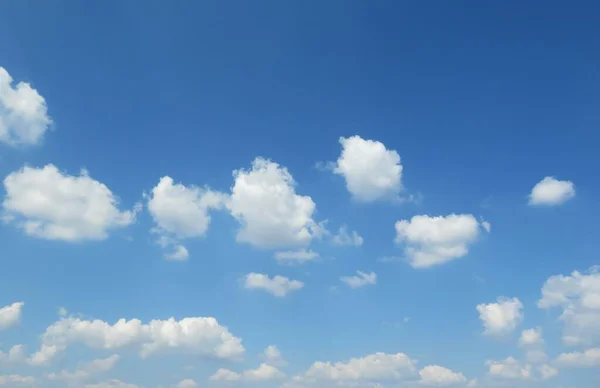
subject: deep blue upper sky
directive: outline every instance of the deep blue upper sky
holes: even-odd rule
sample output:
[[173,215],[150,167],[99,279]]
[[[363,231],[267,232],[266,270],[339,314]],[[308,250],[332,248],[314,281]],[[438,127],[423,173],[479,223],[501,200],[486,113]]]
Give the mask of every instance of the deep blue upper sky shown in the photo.
[[[213,316],[245,345],[246,357],[238,363],[174,352],[140,361],[135,348],[99,349],[75,343],[50,366],[0,365],[0,376],[15,373],[39,378],[41,387],[63,386],[43,376],[115,353],[122,356],[115,368],[97,380],[115,378],[148,387],[169,386],[188,376],[202,386],[219,367],[238,371],[255,368],[262,361],[255,355],[273,343],[290,364],[282,369],[289,377],[304,373],[314,361],[346,361],[378,352],[405,353],[425,365],[441,365],[489,387],[507,380],[491,376],[486,360],[504,360],[511,355],[525,365],[525,351],[516,344],[523,329],[542,327],[549,364],[561,371],[551,380],[509,378],[507,386],[597,386],[598,369],[563,367],[556,359],[561,353],[598,348],[598,332],[586,346],[569,347],[561,341],[569,325],[558,320],[561,309],[538,309],[542,286],[550,276],[586,270],[598,263],[597,217],[600,212],[598,170],[600,166],[600,5],[590,1],[417,2],[383,1],[30,1],[0,2],[0,64],[17,83],[26,81],[44,97],[53,123],[38,145],[15,147],[0,143],[0,176],[4,177],[26,165],[37,169],[51,163],[66,175],[78,175],[82,167],[118,197],[120,211],[144,203],[136,221],[98,241],[70,241],[34,237],[11,223],[0,226],[0,307],[24,301],[21,323],[0,333],[0,350],[7,352],[13,344],[26,344],[28,354],[39,350],[41,333],[56,320],[59,306],[84,319],[98,318],[112,325],[121,318],[142,320]],[[298,266],[282,266],[273,259],[274,251],[235,241],[240,224],[226,212],[215,211],[205,236],[184,240],[191,257],[183,262],[168,261],[156,240],[147,197],[164,175],[189,187],[193,185],[228,193],[234,185],[233,170],[250,169],[256,156],[284,165],[297,183],[296,194],[310,196],[316,205],[314,220],[326,220],[332,233],[345,224],[365,239],[359,247],[333,245],[325,239],[310,245],[323,259]],[[342,176],[317,166],[317,162],[336,162],[342,149],[338,138],[355,136],[376,141],[401,155],[403,188],[420,201],[364,203],[353,199]],[[491,233],[481,233],[464,257],[424,270],[406,264],[402,244],[395,244],[395,222],[418,215],[445,216],[464,213],[492,224]],[[496,303],[500,296],[520,298],[525,316],[514,330],[500,338],[486,335],[476,305]],[[575,183],[576,195],[560,206],[528,206],[528,194],[546,176]],[[250,272],[284,276],[304,282],[304,287],[282,298],[244,287],[240,279]],[[378,284],[352,289],[339,280],[358,271],[376,272]],[[600,296],[600,280],[590,275],[596,291]],[[388,264],[378,259],[390,256],[399,258]]]

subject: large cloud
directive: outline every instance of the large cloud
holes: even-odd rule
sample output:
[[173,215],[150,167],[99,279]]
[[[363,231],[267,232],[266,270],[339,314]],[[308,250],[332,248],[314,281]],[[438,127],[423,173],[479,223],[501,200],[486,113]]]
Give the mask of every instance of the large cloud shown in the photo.
[[33,145],[39,143],[52,122],[47,112],[46,100],[29,84],[24,82],[19,82],[14,88],[12,85],[13,79],[4,67],[0,67],[0,141],[13,146],[24,145]]
[[593,367],[600,367],[600,348],[593,348],[580,352],[562,353],[556,358],[555,363],[562,367],[576,367],[580,368]]
[[322,227],[315,222],[312,217],[316,206],[311,197],[296,194],[296,184],[292,176],[286,168],[263,158],[257,158],[253,161],[251,170],[240,169],[233,172],[234,182],[228,207],[233,217],[241,224],[237,236],[237,241],[245,242],[261,248],[283,248],[297,246],[307,246],[313,238],[322,236],[323,232]]
[[42,168],[25,167],[8,175],[4,180],[6,196],[2,205],[6,214],[5,219],[13,219],[29,235],[46,239],[70,241],[101,240],[107,238],[109,230],[126,226],[134,222],[138,206],[132,211],[118,211],[118,199],[107,186],[91,178],[84,169],[79,176],[73,176],[62,173],[51,163]]
[[48,363],[56,356],[73,344],[82,344],[94,349],[100,349],[111,350],[130,347],[138,349],[141,357],[147,357],[163,351],[172,351],[222,359],[236,359],[242,356],[245,350],[241,343],[241,339],[232,335],[225,326],[221,326],[213,317],[192,317],[179,320],[172,318],[165,320],[153,320],[146,324],[137,319],[120,319],[112,325],[101,320],[84,320],[73,317],[64,317],[48,327],[42,337],[42,344],[40,350],[29,358],[29,363],[33,365],[43,365]]
[[300,290],[304,285],[302,281],[292,280],[283,276],[277,275],[271,278],[267,275],[258,273],[249,273],[244,278],[244,287],[250,289],[256,289],[263,290],[277,297],[283,297],[293,291]]
[[426,215],[413,216],[411,220],[402,220],[395,223],[396,234],[396,243],[403,244],[406,257],[413,268],[427,268],[437,265],[465,256],[468,252],[468,246],[476,240],[480,233],[481,229],[489,230],[489,224],[484,222],[480,223],[470,214],[453,214],[446,216],[431,217]]
[[533,188],[529,196],[529,205],[543,205],[550,206],[562,204],[575,196],[575,185],[570,181],[562,181],[558,180],[553,177],[548,176],[536,184]]
[[22,302],[16,302],[12,304],[1,308],[0,309],[0,330],[4,330],[9,328],[17,324],[21,318],[22,310],[24,303]]
[[549,277],[542,288],[542,297],[538,302],[538,307],[543,309],[558,308],[562,310],[560,321],[564,324],[563,341],[568,345],[591,345],[600,343],[600,267],[593,267],[586,274],[575,271],[570,276],[558,275]]
[[401,181],[403,168],[400,162],[400,157],[396,151],[387,149],[383,143],[376,141],[363,139],[359,136],[353,136],[349,138],[340,137],[339,141],[343,148],[341,153],[333,170],[335,174],[341,175],[345,178],[348,191],[352,194],[353,198],[362,202],[370,202],[378,200],[397,200],[402,189]]
[[477,305],[476,308],[479,313],[479,316],[485,328],[484,334],[489,335],[504,335],[513,332],[522,321],[524,313],[522,312],[523,306],[518,298],[509,299],[501,297],[497,299],[497,303],[481,304]]

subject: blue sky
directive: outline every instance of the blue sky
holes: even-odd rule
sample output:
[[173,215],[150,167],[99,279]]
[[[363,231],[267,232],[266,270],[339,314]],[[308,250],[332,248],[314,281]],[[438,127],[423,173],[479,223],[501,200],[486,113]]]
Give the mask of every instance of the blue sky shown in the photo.
[[322,2],[122,1],[82,2],[3,1],[0,6],[0,167],[3,222],[0,226],[0,386],[181,387],[245,386],[260,387],[412,387],[416,386],[497,387],[594,387],[600,384],[600,280],[597,237],[600,101],[598,5],[593,2],[455,2],[451,3],[335,1]]

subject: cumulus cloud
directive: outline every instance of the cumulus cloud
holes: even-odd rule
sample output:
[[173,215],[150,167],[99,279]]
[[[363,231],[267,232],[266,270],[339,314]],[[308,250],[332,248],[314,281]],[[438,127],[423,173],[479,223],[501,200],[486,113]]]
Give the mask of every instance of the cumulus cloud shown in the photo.
[[179,183],[175,184],[171,177],[166,176],[161,178],[148,197],[148,209],[156,225],[153,231],[160,236],[158,242],[163,248],[171,250],[164,257],[171,260],[184,260],[188,258],[189,254],[187,250],[179,241],[188,238],[197,238],[202,237],[207,233],[211,219],[209,210],[224,208],[227,199],[227,195],[212,190],[208,188],[201,188],[194,186],[185,186]]
[[357,135],[349,138],[340,137],[339,141],[343,149],[333,169],[334,173],[343,176],[346,182],[346,187],[354,199],[361,202],[371,202],[379,200],[398,200],[402,187],[402,167],[399,154],[394,150],[388,150],[382,142],[371,140],[366,140]]
[[487,361],[486,364],[489,368],[488,374],[493,377],[508,379],[528,379],[532,377],[532,368],[530,364],[523,365],[513,357],[509,357],[502,361]]
[[215,381],[244,382],[262,382],[267,381],[280,380],[285,378],[285,374],[275,367],[274,366],[263,363],[256,369],[252,369],[244,371],[241,373],[237,373],[230,370],[221,368],[215,374],[210,377],[210,380]]
[[356,231],[353,231],[349,234],[346,226],[341,226],[338,233],[332,236],[332,242],[334,245],[345,246],[353,246],[358,247],[362,245],[364,240]]
[[99,374],[104,373],[114,368],[114,367],[120,358],[118,355],[114,354],[110,356],[102,359],[97,359],[81,366],[77,370],[73,371],[63,370],[57,373],[51,373],[47,376],[49,380],[58,381],[62,381],[69,385],[78,386],[83,382]]
[[547,176],[534,186],[529,196],[529,205],[546,205],[548,206],[559,205],[574,197],[575,195],[575,185],[570,181],[562,181],[558,180],[553,177]]
[[177,388],[197,388],[198,386],[198,385],[194,380],[190,379],[184,379],[177,384]]
[[463,374],[455,372],[447,368],[435,365],[430,365],[420,370],[419,373],[421,379],[420,382],[424,385],[439,386],[450,386],[465,383],[467,380]]
[[279,251],[274,254],[274,257],[278,263],[291,265],[296,264],[302,264],[306,262],[313,261],[319,257],[318,253],[312,250],[302,249],[291,251]]
[[300,290],[304,285],[303,281],[291,280],[288,278],[283,276],[277,275],[271,278],[267,275],[258,273],[250,273],[245,276],[244,283],[245,288],[252,289],[260,289],[268,292],[277,297],[283,297],[293,291]]
[[547,380],[552,378],[558,375],[559,371],[555,368],[547,364],[546,364],[539,366],[537,369],[539,373],[542,380]]
[[357,276],[344,276],[340,277],[340,280],[345,283],[350,287],[354,289],[362,287],[368,285],[372,285],[376,284],[377,280],[377,276],[375,272],[367,273],[361,271],[357,271]]
[[506,299],[508,298],[498,297],[497,303],[481,304],[477,305],[476,308],[479,313],[479,316],[485,328],[484,333],[486,335],[504,335],[513,332],[522,321],[524,315],[522,310],[523,306],[518,298]]
[[227,205],[232,215],[240,224],[240,228],[237,234],[237,240],[262,248],[270,248],[305,247],[315,238],[320,238],[323,234],[323,228],[312,219],[316,206],[310,196],[304,196],[296,194],[296,182],[286,168],[263,158],[256,158],[249,170],[240,169],[233,172],[234,180],[230,199]]
[[27,386],[28,387],[35,386],[36,382],[36,378],[29,376],[25,376],[14,374],[9,375],[0,375],[0,386],[15,387],[23,387]]
[[7,354],[1,351],[0,352],[0,364],[7,362],[10,363],[18,363],[24,361],[26,358],[24,345],[18,344],[11,347]]
[[402,220],[395,223],[396,234],[396,243],[404,245],[404,251],[409,264],[415,268],[427,268],[460,258],[467,254],[469,245],[473,243],[480,234],[481,229],[489,231],[489,226],[481,225],[475,217],[469,214],[452,215],[432,217],[425,215],[418,215],[409,220]]
[[20,320],[22,313],[22,309],[24,305],[24,302],[16,302],[12,304],[1,308],[0,309],[0,330],[5,330],[16,325]]
[[523,347],[539,345],[543,344],[542,332],[541,328],[536,328],[528,329],[522,331],[519,341],[519,345]]
[[94,349],[112,350],[127,347],[137,348],[142,358],[148,357],[157,353],[166,351],[192,354],[220,359],[236,359],[242,356],[245,350],[241,343],[241,339],[232,335],[226,327],[220,325],[216,319],[211,317],[192,317],[179,320],[172,318],[165,320],[153,320],[146,324],[137,319],[120,319],[112,325],[102,320],[84,320],[73,317],[64,317],[48,327],[42,336],[42,343],[39,351],[32,355],[28,361],[31,365],[45,365],[72,344],[81,344]]
[[277,347],[273,345],[269,345],[260,356],[265,360],[266,364],[278,367],[282,367],[287,365],[287,363],[283,357],[280,351]]
[[8,144],[12,146],[27,145],[34,145],[40,143],[52,122],[51,118],[48,115],[46,101],[29,83],[20,82],[13,88],[13,79],[5,68],[0,67],[0,142]]
[[555,363],[562,367],[580,368],[584,368],[595,367],[600,366],[600,348],[593,348],[580,352],[562,353],[556,358]]
[[570,276],[556,275],[548,278],[542,288],[542,297],[538,302],[538,307],[544,309],[558,308],[562,310],[559,320],[563,323],[563,342],[568,345],[583,345],[587,346],[600,343],[600,267],[593,267],[584,274],[575,270]]
[[109,230],[124,227],[134,222],[136,214],[139,210],[139,204],[131,211],[118,211],[118,199],[107,186],[91,178],[85,169],[76,177],[61,172],[51,163],[42,168],[25,167],[8,175],[4,180],[6,195],[3,204],[4,210],[9,219],[13,219],[28,235],[46,239],[67,241],[100,240],[107,238]]

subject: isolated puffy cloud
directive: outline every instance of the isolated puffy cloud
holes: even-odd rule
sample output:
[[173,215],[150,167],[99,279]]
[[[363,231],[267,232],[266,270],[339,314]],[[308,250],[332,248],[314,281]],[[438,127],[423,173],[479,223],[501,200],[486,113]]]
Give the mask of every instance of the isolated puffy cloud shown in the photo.
[[447,368],[435,365],[431,365],[425,367],[419,371],[420,378],[421,378],[420,382],[424,385],[439,386],[450,386],[458,384],[465,383],[467,380],[463,374],[454,372]]
[[288,278],[283,276],[277,275],[271,278],[268,275],[256,273],[249,273],[244,278],[244,287],[250,289],[260,289],[268,292],[277,297],[283,297],[290,292],[298,290],[304,286],[303,282],[295,280],[291,280]]
[[579,367],[583,368],[600,366],[600,348],[592,348],[581,352],[561,353],[556,359],[554,363],[562,367]]
[[57,373],[52,373],[47,376],[49,380],[62,381],[69,385],[80,386],[81,383],[99,374],[104,373],[114,368],[114,367],[120,358],[118,355],[114,354],[102,359],[97,359],[81,366],[73,372],[67,370],[63,370]]
[[513,332],[522,321],[524,315],[522,311],[523,305],[517,297],[509,299],[500,297],[496,299],[498,303],[480,304],[475,307],[479,313],[479,316],[485,328],[484,334],[489,335],[504,335]]
[[35,386],[36,382],[36,378],[29,376],[25,376],[14,374],[9,375],[0,375],[0,386],[15,387],[28,387]]
[[480,234],[481,229],[490,230],[477,221],[473,215],[467,214],[451,214],[447,216],[432,217],[425,215],[416,215],[410,220],[402,220],[395,223],[396,234],[396,243],[404,245],[404,252],[411,266],[415,268],[427,268],[447,262],[465,256],[468,252],[468,246],[475,241]]
[[347,226],[341,226],[337,234],[332,236],[332,242],[334,245],[345,246],[354,246],[358,247],[362,245],[364,241],[362,237],[355,231],[353,231],[349,234],[347,230]]
[[73,176],[62,173],[51,163],[42,168],[25,167],[8,175],[4,180],[6,196],[2,205],[8,219],[13,219],[28,235],[46,239],[70,241],[101,240],[107,238],[109,230],[126,226],[134,222],[139,205],[131,211],[118,211],[118,199],[107,186],[91,178],[86,171],[82,170],[79,176]]
[[519,339],[519,345],[523,347],[539,345],[543,344],[542,332],[541,328],[537,327],[539,328],[535,328],[523,330]]
[[245,382],[262,382],[267,381],[280,380],[285,378],[285,374],[275,367],[266,363],[262,363],[257,369],[252,369],[244,371],[241,373],[237,373],[230,370],[221,368],[215,374],[210,377],[210,380],[214,381]]
[[538,307],[543,309],[560,308],[562,312],[559,319],[563,324],[563,342],[568,345],[591,345],[600,343],[600,267],[592,267],[586,274],[575,271],[569,276],[557,275],[549,277],[542,287],[542,297],[538,302]]
[[402,167],[399,154],[394,150],[388,150],[382,142],[362,139],[359,135],[348,138],[341,137],[339,141],[343,148],[333,170],[335,174],[342,175],[345,179],[347,188],[355,200],[363,202],[371,202],[379,200],[397,200],[402,189]]
[[558,180],[553,177],[547,176],[534,186],[529,196],[529,205],[547,205],[549,206],[562,204],[575,196],[575,189],[574,184],[570,181],[562,181]]
[[19,344],[12,347],[7,353],[0,351],[0,364],[7,362],[10,363],[18,363],[24,361],[26,358],[24,345]]
[[178,383],[176,387],[179,388],[197,388],[198,386],[198,385],[194,380],[190,379],[184,379]]
[[142,323],[139,319],[120,319],[112,325],[101,320],[84,320],[72,317],[65,317],[49,326],[42,336],[41,349],[28,360],[31,365],[42,365],[46,364],[72,344],[82,344],[94,349],[112,350],[127,347],[134,347],[139,350],[140,356],[144,358],[163,351],[172,351],[222,359],[236,359],[242,356],[245,350],[241,343],[241,339],[232,335],[226,327],[220,325],[216,319],[211,317],[196,317],[184,318],[178,321],[173,318],[165,320],[153,320],[146,324]]
[[233,172],[234,180],[228,207],[232,215],[240,224],[240,228],[237,234],[237,240],[262,248],[279,248],[308,246],[313,238],[322,238],[323,228],[312,219],[316,206],[310,196],[304,196],[296,194],[296,182],[286,168],[263,158],[257,158],[253,161],[251,170],[240,169]]
[[528,379],[532,377],[532,369],[531,365],[527,364],[523,365],[513,357],[509,357],[502,361],[488,361],[485,363],[489,368],[488,374],[493,377],[503,378],[508,379]]
[[283,264],[287,264],[291,265],[296,264],[301,264],[307,262],[312,261],[318,258],[320,255],[312,250],[302,249],[291,251],[279,251],[274,254],[274,257],[278,263]]
[[368,285],[372,285],[376,284],[377,280],[377,276],[375,272],[367,273],[361,271],[357,271],[358,276],[344,276],[340,277],[340,280],[345,283],[350,287],[356,289]]
[[277,347],[273,345],[269,345],[260,356],[265,360],[266,364],[278,367],[282,367],[288,364],[283,357],[280,351]]
[[48,129],[52,121],[47,112],[47,107],[45,99],[29,83],[19,82],[14,88],[12,85],[13,79],[5,68],[0,67],[0,141],[13,146],[38,144],[42,139],[45,133]]
[[537,368],[538,372],[539,373],[542,380],[547,380],[552,378],[558,375],[559,371],[555,368],[547,364],[543,364],[545,365],[542,365]]
[[346,362],[315,362],[305,373],[294,377],[290,386],[299,385],[306,385],[329,386],[336,384],[369,383],[401,381],[414,379],[418,376],[416,366],[416,361],[412,359],[405,354],[401,353],[394,354],[374,353],[361,358],[354,358]]
[[148,197],[147,207],[156,225],[152,231],[160,235],[158,242],[164,248],[170,249],[170,253],[165,254],[165,258],[172,260],[186,260],[189,255],[187,249],[178,242],[183,239],[202,237],[207,233],[211,219],[209,214],[210,210],[223,208],[227,200],[227,195],[212,190],[208,188],[201,188],[194,186],[185,186],[179,183],[175,184],[171,177],[167,176],[161,178]]
[[134,384],[126,383],[122,381],[114,379],[94,384],[87,384],[86,383],[85,388],[139,388],[139,386]]
[[24,302],[16,302],[12,304],[1,308],[0,309],[0,330],[4,330],[9,328],[17,324],[20,320],[23,306],[24,306]]

